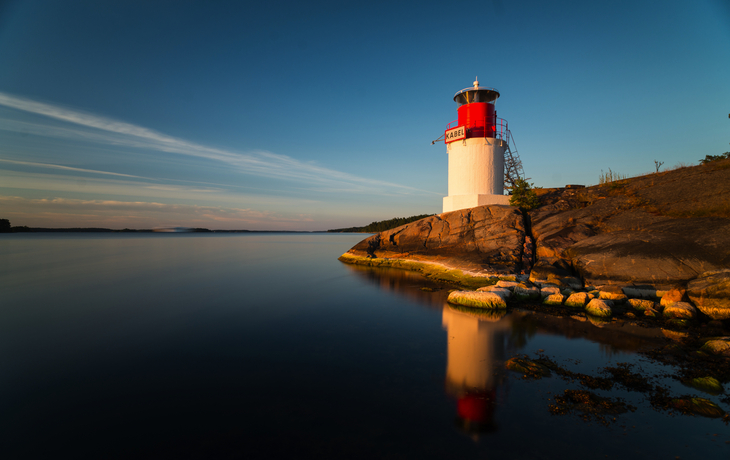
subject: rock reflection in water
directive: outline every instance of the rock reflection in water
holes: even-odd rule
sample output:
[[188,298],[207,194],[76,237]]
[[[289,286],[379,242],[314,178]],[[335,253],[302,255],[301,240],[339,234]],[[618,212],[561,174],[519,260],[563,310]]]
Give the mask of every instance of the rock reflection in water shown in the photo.
[[347,264],[343,264],[352,272],[385,290],[407,298],[422,305],[436,309],[440,309],[444,304],[448,295],[448,291],[442,284],[435,282],[416,272],[393,268],[371,267]]
[[446,392],[457,400],[457,423],[459,427],[472,434],[496,430],[495,413],[498,388],[502,382],[503,374],[501,370],[505,355],[505,341],[511,329],[511,319],[505,316],[506,312],[484,311],[453,307],[446,304],[443,309],[443,326],[448,335],[446,382]]

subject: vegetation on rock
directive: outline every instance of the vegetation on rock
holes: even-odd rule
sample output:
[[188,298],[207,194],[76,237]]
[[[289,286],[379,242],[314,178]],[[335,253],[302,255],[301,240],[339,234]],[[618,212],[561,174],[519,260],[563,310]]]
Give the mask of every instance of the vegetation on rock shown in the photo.
[[328,232],[367,233],[376,233],[393,229],[406,224],[420,220],[427,217],[429,217],[433,214],[424,214],[422,215],[418,215],[405,218],[401,217],[394,218],[387,220],[373,222],[363,227],[354,227],[328,230]]
[[513,188],[509,203],[510,205],[518,207],[523,210],[528,211],[541,205],[534,189],[534,184],[530,184],[525,179],[519,178],[515,180],[515,184]]
[[703,159],[702,159],[698,162],[701,164],[706,164],[711,162],[730,158],[730,152],[725,152],[725,153],[718,155],[708,155]]

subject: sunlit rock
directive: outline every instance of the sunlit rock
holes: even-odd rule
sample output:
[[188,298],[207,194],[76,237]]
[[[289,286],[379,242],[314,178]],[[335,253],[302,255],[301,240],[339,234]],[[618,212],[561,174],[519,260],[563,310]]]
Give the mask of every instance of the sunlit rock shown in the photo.
[[477,289],[478,292],[491,292],[498,295],[505,301],[506,301],[511,297],[512,293],[509,289],[501,287],[497,285],[488,286]]
[[663,315],[668,318],[677,319],[691,319],[695,318],[696,314],[696,309],[690,304],[686,302],[675,302],[664,306]]
[[511,281],[499,280],[496,285],[497,287],[506,288],[512,290],[517,286],[519,285],[519,283],[515,281]]
[[627,300],[628,305],[634,309],[642,312],[648,309],[655,309],[655,302],[651,301],[652,300],[640,299],[633,298]]
[[704,351],[712,354],[730,356],[730,337],[723,337],[719,338],[714,338],[707,341],[700,349]]
[[544,284],[540,291],[540,296],[545,297],[556,294],[561,294],[560,288],[557,286]]
[[586,306],[586,313],[590,315],[603,318],[612,316],[612,310],[610,305],[606,301],[599,299],[592,299]]
[[685,293],[686,293],[685,289],[679,288],[675,288],[665,292],[661,299],[660,304],[665,307],[673,303],[678,302],[685,300]]
[[563,294],[559,293],[557,294],[553,294],[549,295],[543,299],[543,304],[548,305],[553,305],[555,306],[562,305],[566,298]]
[[570,295],[565,302],[566,306],[574,308],[584,308],[591,299],[588,293],[584,292],[577,292]]
[[625,302],[628,298],[620,286],[608,285],[600,288],[599,293],[599,298],[602,300],[610,300],[617,303],[621,303]]
[[714,319],[730,319],[730,270],[721,270],[723,271],[705,273],[696,279],[689,282],[687,289],[687,293],[690,299],[700,311]]
[[475,291],[454,291],[449,294],[447,302],[470,307],[492,309],[506,309],[507,307],[505,300],[499,295],[493,292]]

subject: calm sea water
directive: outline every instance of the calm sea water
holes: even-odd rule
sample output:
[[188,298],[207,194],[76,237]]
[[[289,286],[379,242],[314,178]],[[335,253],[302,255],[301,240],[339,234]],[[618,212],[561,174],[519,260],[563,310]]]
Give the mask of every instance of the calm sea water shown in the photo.
[[[668,415],[654,411],[642,394],[612,391],[599,394],[623,397],[638,408],[605,425],[576,417],[551,415],[547,409],[554,394],[581,386],[555,377],[530,382],[503,370],[503,361],[513,355],[542,352],[571,370],[596,374],[603,365],[629,362],[657,376],[669,370],[644,359],[634,351],[662,341],[648,332],[624,333],[602,329],[585,322],[515,311],[501,318],[481,317],[451,309],[445,304],[446,288],[404,271],[363,269],[342,264],[336,258],[364,237],[360,234],[17,234],[0,236],[0,446],[3,458],[274,458],[566,458],[730,458],[729,428],[717,419]],[[664,381],[678,394],[697,393],[674,382]]]

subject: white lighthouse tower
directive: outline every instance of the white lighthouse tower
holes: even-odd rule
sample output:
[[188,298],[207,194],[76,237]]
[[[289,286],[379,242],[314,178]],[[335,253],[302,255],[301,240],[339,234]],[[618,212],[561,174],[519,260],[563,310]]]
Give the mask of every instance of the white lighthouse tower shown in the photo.
[[510,196],[503,194],[505,173],[504,155],[508,140],[509,132],[505,121],[496,117],[495,102],[500,95],[496,89],[479,86],[479,81],[474,81],[474,86],[455,93],[454,100],[458,105],[458,119],[447,126],[444,137],[447,148],[448,160],[448,196],[443,198],[443,213],[485,205],[508,205]]

